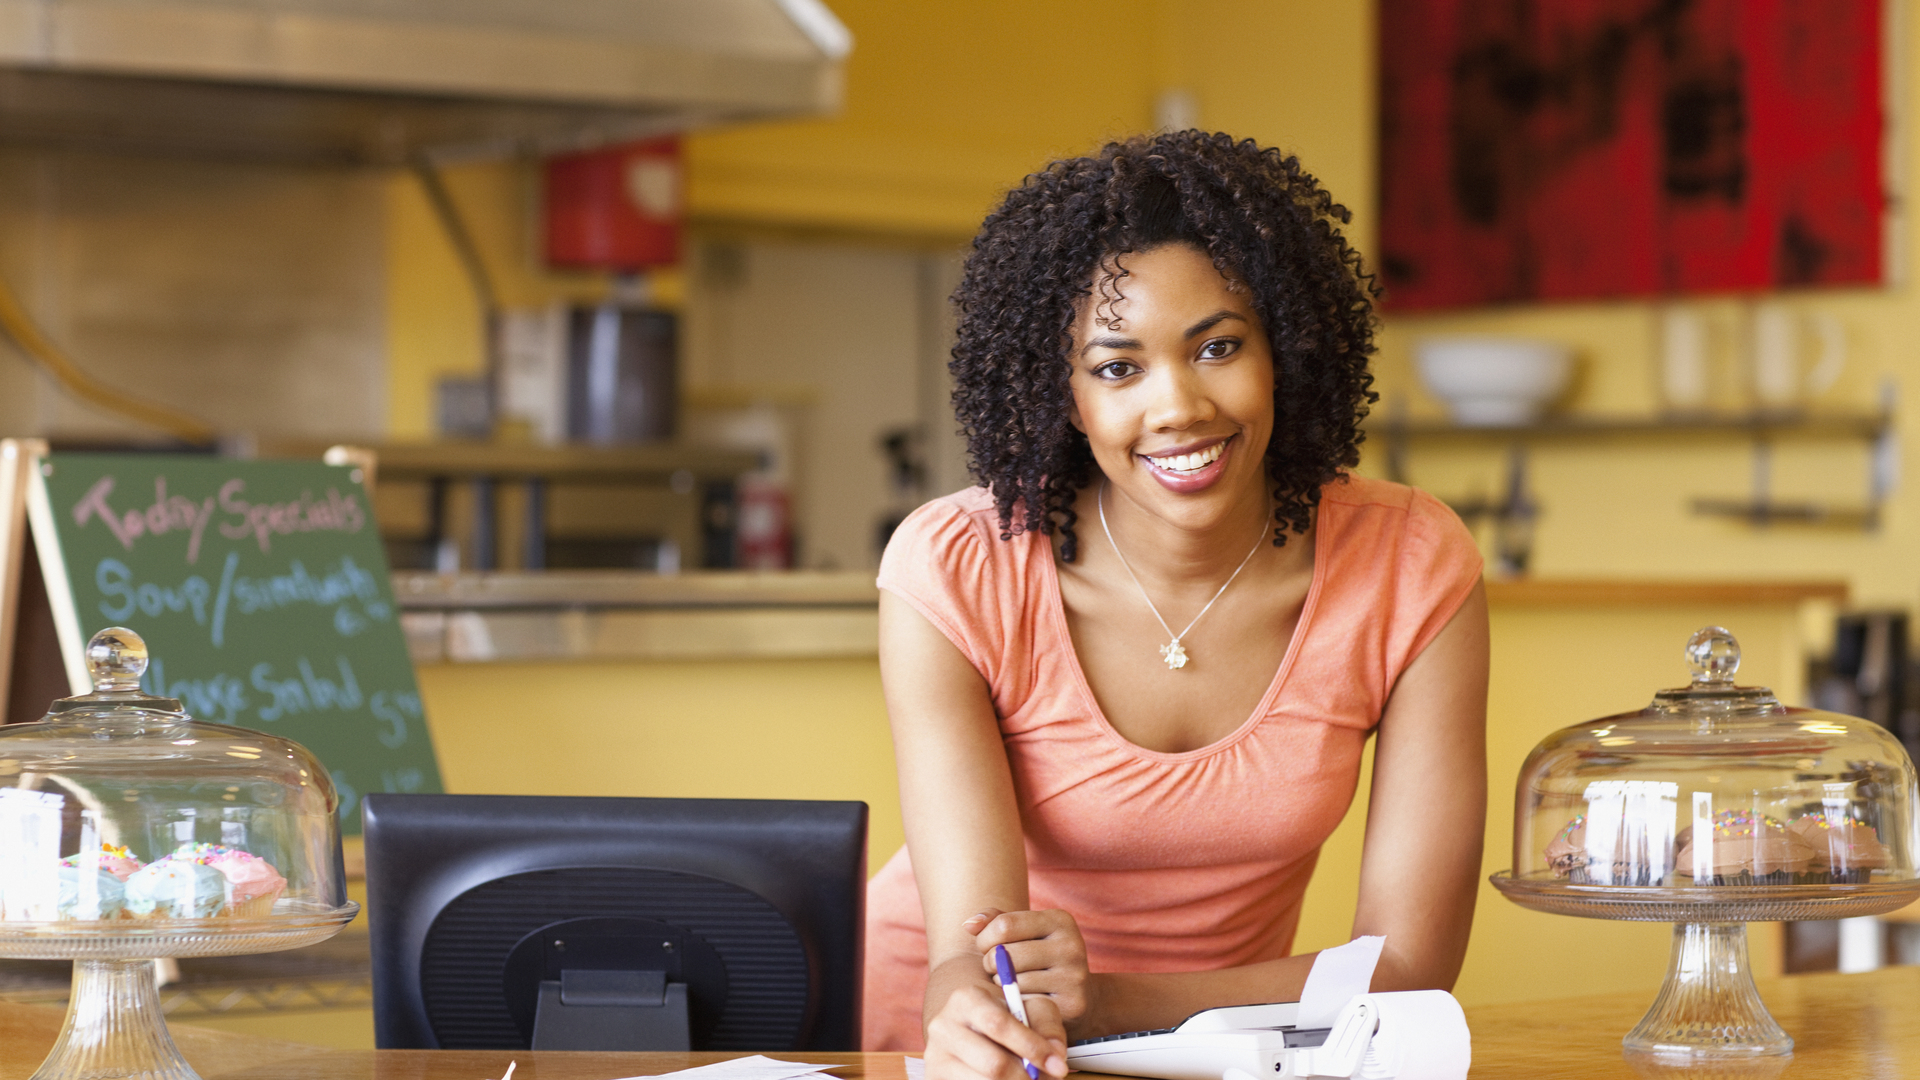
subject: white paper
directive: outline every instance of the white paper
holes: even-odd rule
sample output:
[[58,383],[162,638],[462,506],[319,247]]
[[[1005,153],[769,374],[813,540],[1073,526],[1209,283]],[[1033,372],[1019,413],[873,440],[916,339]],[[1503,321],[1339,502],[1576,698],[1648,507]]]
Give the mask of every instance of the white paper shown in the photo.
[[1327,1028],[1331,1026],[1342,1008],[1353,997],[1367,993],[1384,943],[1384,936],[1363,936],[1341,946],[1320,951],[1303,987],[1296,1024],[1301,1029]]
[[1466,1080],[1471,1060],[1470,1034],[1460,1004],[1446,991],[1430,990],[1366,995],[1380,1020],[1357,1074],[1358,1080]]
[[[825,1070],[841,1067],[833,1064],[812,1064],[778,1060],[760,1054],[662,1074],[658,1077],[691,1080],[792,1080],[803,1077],[811,1077]],[[620,1080],[657,1080],[653,1077],[627,1077]]]
[[925,1080],[925,1062],[923,1058],[908,1056],[903,1059],[908,1080]]

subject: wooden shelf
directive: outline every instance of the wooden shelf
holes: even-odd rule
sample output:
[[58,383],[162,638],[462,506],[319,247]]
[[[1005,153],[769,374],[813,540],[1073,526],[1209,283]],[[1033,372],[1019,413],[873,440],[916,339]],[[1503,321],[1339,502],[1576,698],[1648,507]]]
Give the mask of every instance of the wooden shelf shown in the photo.
[[1544,441],[1616,438],[1730,436],[1743,438],[1878,439],[1892,427],[1890,412],[1784,411],[1737,414],[1709,414],[1657,417],[1578,415],[1545,418],[1533,424],[1514,426],[1465,426],[1437,419],[1403,420],[1375,417],[1364,427],[1369,437],[1383,440]]
[[[1528,448],[1537,443],[1735,438],[1752,443],[1752,489],[1748,498],[1698,497],[1689,503],[1693,513],[1743,521],[1756,527],[1805,526],[1870,531],[1880,526],[1882,504],[1893,486],[1898,454],[1891,393],[1877,411],[1783,410],[1742,413],[1651,416],[1576,415],[1545,418],[1533,424],[1509,426],[1466,426],[1434,419],[1376,418],[1364,428],[1369,439],[1383,446],[1388,478],[1409,483],[1406,459],[1411,443],[1438,442],[1510,448],[1509,501],[1497,504],[1474,504],[1474,512],[1499,516],[1516,509],[1514,493],[1522,491]],[[1785,440],[1859,440],[1870,451],[1864,502],[1854,504],[1784,501],[1773,498],[1771,456],[1774,443]],[[1468,503],[1455,506],[1466,516]]]
[[1720,605],[1796,603],[1812,600],[1845,601],[1850,592],[1844,581],[1707,581],[1628,579],[1518,579],[1488,581],[1486,587],[1489,603],[1505,606],[1616,606],[1641,608],[1663,605]]
[[[673,443],[638,444],[627,446],[549,446],[486,442],[435,441],[351,444],[375,452],[380,480],[468,479],[487,478],[507,480],[533,478],[559,482],[604,482],[665,484],[677,473],[689,473],[699,482],[729,481],[762,465],[758,453]],[[262,452],[276,456],[317,458],[337,442],[298,443],[291,441],[262,444]]]

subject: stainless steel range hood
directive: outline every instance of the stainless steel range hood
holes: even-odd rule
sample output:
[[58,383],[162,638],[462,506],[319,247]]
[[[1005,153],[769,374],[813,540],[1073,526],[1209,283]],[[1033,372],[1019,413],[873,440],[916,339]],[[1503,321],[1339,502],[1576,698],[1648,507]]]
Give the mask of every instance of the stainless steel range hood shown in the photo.
[[831,112],[840,102],[840,63],[852,43],[846,30],[818,0],[0,0],[0,143],[329,163],[394,163],[423,150],[451,156],[547,151],[729,122]]

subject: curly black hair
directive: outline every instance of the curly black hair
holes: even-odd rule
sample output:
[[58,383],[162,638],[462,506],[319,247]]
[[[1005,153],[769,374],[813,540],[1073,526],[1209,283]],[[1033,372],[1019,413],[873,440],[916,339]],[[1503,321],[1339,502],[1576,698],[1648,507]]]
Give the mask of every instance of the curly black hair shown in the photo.
[[[962,281],[952,297],[959,323],[950,369],[956,379],[953,400],[974,479],[994,493],[1003,540],[1025,530],[1062,531],[1061,559],[1072,562],[1077,552],[1073,498],[1097,471],[1087,438],[1070,424],[1069,352],[1079,305],[1093,292],[1095,271],[1112,256],[1184,241],[1208,253],[1221,272],[1245,285],[1270,340],[1275,369],[1275,424],[1266,459],[1276,498],[1275,546],[1310,527],[1321,486],[1358,462],[1362,420],[1378,395],[1371,390],[1376,280],[1337,228],[1351,217],[1292,156],[1222,134],[1182,131],[1110,143],[1094,156],[1057,161],[1026,178],[985,220],[966,261]],[[1117,282],[1102,283],[1102,303],[1116,295]]]

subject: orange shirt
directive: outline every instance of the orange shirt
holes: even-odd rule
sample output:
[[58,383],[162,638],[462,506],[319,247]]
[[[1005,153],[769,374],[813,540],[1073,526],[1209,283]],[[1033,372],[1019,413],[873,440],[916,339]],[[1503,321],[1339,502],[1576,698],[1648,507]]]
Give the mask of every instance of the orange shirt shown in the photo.
[[[900,525],[883,556],[878,583],[928,617],[983,675],[1000,724],[1023,822],[1032,908],[1068,910],[1080,923],[1093,971],[1158,972],[1228,968],[1287,956],[1319,848],[1345,814],[1356,788],[1362,748],[1402,671],[1449,621],[1480,578],[1481,561],[1472,538],[1456,516],[1432,496],[1401,485],[1356,477],[1324,486],[1316,521],[1314,574],[1293,638],[1265,697],[1243,725],[1212,746],[1166,754],[1128,743],[1103,717],[1073,651],[1049,538],[1036,532],[1003,541],[989,492],[974,488],[927,503]],[[907,850],[903,848],[871,879],[868,895],[863,1046],[868,1050],[919,1050],[927,958],[924,922]]]

